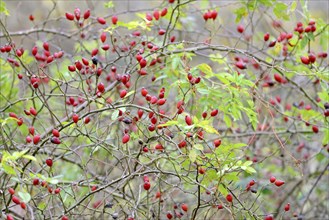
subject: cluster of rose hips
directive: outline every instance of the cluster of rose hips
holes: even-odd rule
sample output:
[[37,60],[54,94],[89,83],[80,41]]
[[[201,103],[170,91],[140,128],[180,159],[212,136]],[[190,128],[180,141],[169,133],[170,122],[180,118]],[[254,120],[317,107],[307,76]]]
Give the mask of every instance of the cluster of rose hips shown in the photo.
[[[175,217],[179,218],[179,219],[183,217],[184,213],[180,211],[176,210],[178,209],[178,205],[176,204],[173,206],[174,210],[174,214],[173,216],[172,212],[168,211],[166,215],[167,219],[172,219],[174,216],[175,214]],[[181,209],[185,212],[189,211],[188,210],[188,205],[186,203],[182,203],[181,205]]]
[[150,189],[151,185],[149,179],[150,178],[146,175],[143,176],[144,186],[143,184],[144,189],[148,191]]
[[203,14],[203,17],[206,22],[209,18],[210,19],[216,20],[218,13],[216,10],[212,10],[212,11],[209,10]]

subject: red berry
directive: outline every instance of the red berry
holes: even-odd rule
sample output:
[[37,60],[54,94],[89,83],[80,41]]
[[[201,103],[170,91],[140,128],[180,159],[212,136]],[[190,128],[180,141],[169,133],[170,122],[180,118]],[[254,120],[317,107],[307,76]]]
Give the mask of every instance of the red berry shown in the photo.
[[89,62],[86,58],[82,58],[82,61],[85,66],[89,66]]
[[185,121],[188,126],[189,124],[189,126],[193,124],[192,118],[190,116],[186,115],[185,117]]
[[88,116],[84,119],[84,123],[87,124],[90,122],[90,118]]
[[35,45],[32,49],[32,55],[35,56],[36,56],[36,55],[38,51],[38,49]]
[[219,147],[221,144],[221,140],[219,139],[215,140],[214,141],[214,145],[215,147]]
[[246,69],[247,68],[246,64],[242,61],[238,61],[235,65],[237,68],[242,69]]
[[151,14],[149,13],[147,13],[145,18],[147,19],[145,20],[152,21],[153,19],[153,18]]
[[79,8],[76,8],[74,11],[75,18],[79,21],[80,20],[80,16],[81,12]]
[[324,115],[325,117],[329,117],[329,109],[325,109],[324,111]]
[[159,99],[157,102],[157,104],[161,106],[161,105],[165,104],[166,100],[165,98],[161,98],[163,99]]
[[276,40],[274,40],[270,42],[268,46],[270,47],[274,47],[276,44]]
[[218,14],[216,10],[213,10],[211,13],[211,17],[214,21],[216,19]]
[[76,123],[79,121],[79,116],[77,114],[73,114],[72,117],[73,122]]
[[76,67],[73,65],[69,65],[68,68],[69,71],[72,72],[76,71]]
[[268,41],[270,36],[270,34],[269,33],[265,33],[264,36],[264,41]]
[[310,53],[308,57],[310,63],[314,63],[316,60],[316,56],[314,55],[316,54]]
[[21,202],[20,205],[22,209],[26,209],[26,204],[23,202]]
[[15,113],[11,112],[9,113],[9,117],[10,117],[18,119],[17,115]]
[[181,205],[182,210],[186,212],[188,211],[188,205],[184,203]]
[[145,190],[149,190],[151,186],[149,182],[145,182],[143,187],[144,187]]
[[171,36],[170,41],[170,42],[174,42],[176,38],[175,36]]
[[104,43],[106,40],[106,33],[104,32],[103,31],[100,37],[101,42]]
[[187,144],[185,140],[184,140],[182,141],[178,144],[179,149],[180,148],[184,148]]
[[98,90],[102,93],[105,91],[105,87],[103,83],[99,83],[97,86]]
[[49,159],[46,159],[46,164],[50,167],[52,167],[53,163],[53,160],[51,158],[47,158]]
[[14,195],[15,194],[15,190],[13,188],[9,188],[8,190],[11,195]]
[[88,19],[90,16],[90,9],[87,9],[84,13],[84,19]]
[[149,182],[149,177],[146,175],[143,176],[143,181],[145,182]]
[[159,142],[155,147],[156,150],[163,151],[164,149],[164,148]]
[[139,62],[140,66],[140,68],[144,68],[147,64],[147,61],[145,59],[141,59]]
[[33,179],[32,183],[34,184],[32,185],[36,185],[34,186],[39,185],[39,179],[35,178],[36,179]]
[[211,116],[214,117],[218,114],[218,109],[215,109],[211,111]]
[[290,210],[290,203],[287,203],[284,208],[284,209],[286,212]]
[[29,143],[33,142],[32,141],[31,137],[29,136],[26,137],[26,142]]
[[118,18],[115,14],[113,17],[112,15],[111,21],[112,19],[112,24],[115,25],[117,24]]
[[249,183],[250,186],[253,186],[255,183],[254,179],[253,181],[252,179]]
[[30,21],[34,21],[34,16],[32,15],[30,15],[29,18]]
[[64,215],[65,216],[62,216],[61,220],[69,220],[69,218],[68,217]]
[[270,182],[273,183],[276,181],[276,178],[273,176],[270,177]]
[[200,167],[198,171],[200,174],[204,174],[206,171],[206,169],[201,167],[201,169]]
[[309,58],[304,56],[303,56],[300,58],[302,63],[306,65],[308,65],[310,62]]
[[167,32],[163,29],[160,29],[158,33],[159,35],[163,35]]
[[15,204],[20,204],[20,201],[18,197],[14,196],[13,195],[12,200]]
[[222,204],[220,204],[216,207],[219,209],[223,209],[224,208]]
[[240,33],[243,33],[244,31],[244,27],[242,25],[238,25],[237,27],[237,31]]
[[153,13],[153,15],[155,19],[155,20],[159,20],[160,16],[160,12],[157,10],[156,9]]
[[18,126],[21,126],[23,123],[23,119],[21,118],[19,118],[17,122]]
[[96,48],[92,50],[91,55],[93,57],[98,54],[98,49]]
[[106,51],[110,49],[110,45],[106,44],[101,47],[104,51]]
[[120,97],[123,98],[126,96],[127,92],[126,90],[121,90],[120,93]]
[[148,93],[147,89],[145,89],[144,86],[141,90],[142,97],[143,95],[145,97]]
[[103,25],[106,24],[106,20],[104,18],[100,17],[98,17],[97,20],[99,23]]
[[272,215],[268,215],[263,219],[266,220],[273,220],[274,219]]
[[168,219],[172,219],[173,217],[173,216],[171,212],[167,212],[167,214],[166,215]]
[[54,60],[54,56],[51,56],[47,57],[47,58],[46,62],[49,63],[50,63]]
[[156,196],[154,197],[158,198],[161,198],[161,192],[157,191],[159,192],[156,192]]
[[59,194],[60,192],[60,188],[56,188],[54,192],[56,193],[54,194]]
[[40,135],[35,135],[33,138],[33,142],[35,145],[39,143],[40,139]]
[[313,124],[312,129],[314,133],[318,133],[319,132],[319,128],[315,125],[314,126]]
[[279,187],[283,185],[285,182],[281,180],[276,180],[275,183],[275,185]]
[[130,135],[128,134],[124,134],[123,139],[122,137],[122,142],[123,144],[127,143],[130,139]]
[[8,213],[6,219],[9,220],[14,220],[14,218],[9,214]]
[[52,137],[51,139],[51,143],[56,144],[57,144],[57,145],[61,143],[60,139],[57,137]]
[[274,79],[279,83],[282,83],[283,81],[283,80],[280,74],[275,73],[274,75]]
[[29,127],[29,133],[33,136],[35,131],[34,128],[35,127]]
[[168,9],[167,11],[167,8],[163,8],[161,12],[161,16],[164,17],[167,13]]
[[67,19],[70,20],[74,20],[74,15],[70,13],[67,13],[65,14]]
[[233,201],[233,197],[232,194],[228,194],[226,197],[226,199],[228,202],[232,202]]

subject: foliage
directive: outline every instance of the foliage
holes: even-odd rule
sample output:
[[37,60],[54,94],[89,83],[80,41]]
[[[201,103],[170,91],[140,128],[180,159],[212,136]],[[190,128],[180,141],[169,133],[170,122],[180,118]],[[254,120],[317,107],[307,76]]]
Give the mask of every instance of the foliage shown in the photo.
[[[284,219],[304,216],[309,219],[328,217],[328,198],[325,180],[328,175],[329,128],[328,61],[327,55],[329,31],[326,19],[307,9],[310,3],[303,1],[252,0],[221,3],[217,1],[170,0],[149,2],[137,1],[142,7],[131,8],[127,2],[111,1],[96,3],[88,17],[89,4],[63,3],[65,6],[53,2],[53,8],[62,13],[56,15],[51,9],[45,17],[19,12],[23,6],[14,6],[9,2],[0,1],[1,25],[1,76],[0,116],[1,121],[0,160],[1,205],[3,216],[30,219],[68,218],[73,219],[170,219],[169,213],[177,219],[268,219],[272,217]],[[11,25],[22,16],[29,28],[15,32]],[[268,180],[274,175],[277,181],[272,183]],[[188,211],[184,210],[182,204],[188,205]],[[17,196],[22,203],[14,202]],[[9,188],[16,189],[11,195]],[[22,202],[28,206],[25,211]]]

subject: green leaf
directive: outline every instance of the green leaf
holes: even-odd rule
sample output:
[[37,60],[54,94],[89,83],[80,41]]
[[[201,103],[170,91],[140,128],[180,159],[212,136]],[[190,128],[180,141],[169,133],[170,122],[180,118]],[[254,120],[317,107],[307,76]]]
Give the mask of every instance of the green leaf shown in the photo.
[[303,50],[308,43],[309,39],[307,37],[303,37],[300,43],[301,50],[302,48]]
[[231,172],[233,173],[229,173],[225,174],[223,178],[228,181],[238,181],[239,180],[238,173],[236,172]]
[[55,179],[51,178],[53,179],[48,179],[48,182],[52,184],[58,184],[59,180]]
[[4,1],[2,0],[0,0],[0,14],[2,14],[2,13],[6,15],[7,16],[11,15],[10,14],[9,11],[6,7],[6,5]]
[[178,125],[180,123],[178,121],[172,120],[170,121],[169,121],[163,124],[159,124],[158,127],[170,126],[174,125]]
[[117,27],[118,26],[126,27],[129,30],[138,28],[147,29],[148,29],[148,28],[145,23],[146,22],[132,21],[127,23],[120,21],[118,21],[117,23]]
[[33,161],[37,161],[37,160],[34,156],[30,155],[23,155],[22,157]]
[[31,195],[27,192],[25,192],[19,191],[18,194],[24,203],[28,203],[31,199]]
[[286,20],[289,20],[289,17],[287,13],[286,13],[288,6],[285,4],[281,2],[276,2],[274,6],[273,11],[277,18],[282,18]]
[[207,64],[204,63],[197,66],[197,68],[201,71],[207,75],[210,75],[211,76],[215,74],[213,73],[211,67]]
[[251,167],[248,167],[244,170],[247,172],[251,174],[254,173],[256,173],[256,170],[255,169]]
[[328,144],[329,142],[329,129],[328,128],[324,128],[324,136],[322,140],[322,145],[324,146]]
[[253,164],[253,162],[251,161],[246,161],[243,165],[248,167],[249,166]]
[[47,204],[44,202],[40,202],[38,205],[38,209],[43,210],[47,207]]
[[[239,148],[247,146],[247,144],[243,143],[236,143],[231,146],[233,148]],[[241,161],[238,161],[238,163],[241,163]]]
[[12,167],[5,163],[2,163],[2,167],[6,173],[12,175],[16,175],[16,172],[13,167]]
[[228,194],[228,190],[221,184],[219,184],[218,187],[219,192],[223,195],[227,195]]
[[297,6],[297,1],[294,1],[291,3],[290,10],[288,11],[293,12],[294,12]]
[[248,14],[247,8],[245,7],[241,7],[237,9],[234,11],[234,15],[235,13],[236,15],[237,16],[235,22],[237,23],[241,21],[239,20],[243,19],[241,18],[247,16]]
[[327,157],[322,153],[321,152],[316,155],[316,160],[320,162]]
[[193,144],[193,148],[197,149],[198,150],[203,151],[204,149],[203,145],[199,144],[195,144],[194,146]]
[[224,118],[224,121],[227,127],[232,127],[232,122],[230,117],[226,114],[225,113],[223,120]]
[[115,110],[112,114],[111,117],[112,122],[113,121],[117,119],[119,115],[119,110]]
[[173,58],[172,59],[172,69],[174,69],[174,70],[178,68],[178,64],[179,65],[181,60],[179,56],[178,58],[177,56]]
[[111,1],[104,3],[104,7],[107,8],[113,8],[114,6],[113,2]]
[[191,149],[189,153],[189,156],[190,160],[192,163],[195,162],[196,158],[197,158],[197,154],[196,150],[192,149]]

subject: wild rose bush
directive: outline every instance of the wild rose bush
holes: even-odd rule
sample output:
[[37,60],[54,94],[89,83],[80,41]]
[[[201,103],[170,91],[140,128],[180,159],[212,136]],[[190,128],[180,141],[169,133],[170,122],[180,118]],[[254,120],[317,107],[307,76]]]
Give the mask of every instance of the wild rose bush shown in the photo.
[[[15,6],[9,1],[1,1],[1,73],[0,77],[1,89],[0,107],[1,111],[0,172],[2,218],[13,219],[236,219],[328,219],[328,196],[327,192],[329,136],[328,122],[329,108],[328,81],[328,17],[324,1],[322,15],[307,8],[313,2],[264,0],[222,2],[218,1],[164,0],[163,1],[55,2],[44,5],[37,3],[46,10],[29,11],[25,1]],[[20,24],[18,32],[13,23]]]

